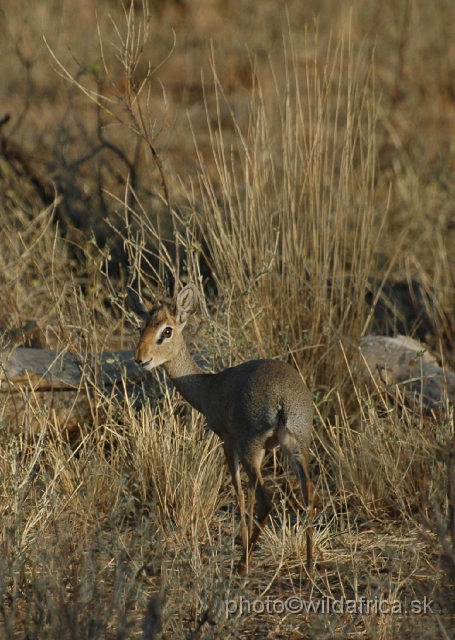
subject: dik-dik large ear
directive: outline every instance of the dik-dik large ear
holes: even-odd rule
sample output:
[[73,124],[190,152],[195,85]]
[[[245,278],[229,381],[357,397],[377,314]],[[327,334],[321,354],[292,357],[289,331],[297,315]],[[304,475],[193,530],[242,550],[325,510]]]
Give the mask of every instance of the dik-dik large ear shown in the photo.
[[132,309],[134,312],[141,320],[146,321],[150,318],[150,314],[145,305],[142,299],[138,293],[128,286],[127,289],[128,298]]
[[194,310],[198,299],[197,289],[195,285],[190,283],[181,290],[177,296],[175,304],[175,317],[178,323],[183,327]]

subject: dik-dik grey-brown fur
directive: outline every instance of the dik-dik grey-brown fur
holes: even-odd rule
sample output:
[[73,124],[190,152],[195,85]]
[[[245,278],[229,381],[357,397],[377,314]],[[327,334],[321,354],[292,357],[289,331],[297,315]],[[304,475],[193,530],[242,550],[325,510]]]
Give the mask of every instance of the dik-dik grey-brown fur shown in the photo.
[[[311,520],[312,487],[308,473],[308,461],[313,415],[312,397],[299,373],[287,363],[270,359],[249,361],[214,374],[203,372],[196,364],[190,354],[181,332],[197,303],[197,291],[195,285],[190,284],[181,290],[172,304],[161,303],[149,312],[139,295],[129,288],[128,293],[133,310],[145,324],[135,352],[135,361],[149,371],[162,364],[178,391],[189,403],[206,417],[207,426],[221,438],[240,509],[243,553],[238,570],[243,575],[248,569],[250,557],[272,509],[272,502],[263,482],[261,466],[265,451],[280,446],[289,459],[292,468],[300,483],[304,504],[307,509],[309,520],[306,531],[307,549],[307,569],[311,571],[312,557],[312,537]],[[249,528],[246,523],[244,496],[241,485],[239,461],[248,475],[251,491]],[[256,522],[253,521],[254,505],[254,492],[256,499]]]

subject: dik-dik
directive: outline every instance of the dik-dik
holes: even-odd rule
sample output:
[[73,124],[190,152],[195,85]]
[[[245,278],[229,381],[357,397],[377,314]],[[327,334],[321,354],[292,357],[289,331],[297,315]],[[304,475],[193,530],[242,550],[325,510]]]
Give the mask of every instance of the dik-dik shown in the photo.
[[[128,294],[133,310],[145,324],[135,352],[135,361],[148,371],[162,365],[178,391],[191,405],[205,416],[209,428],[221,438],[240,509],[243,552],[238,568],[241,575],[247,572],[252,552],[272,510],[272,502],[263,482],[261,466],[265,451],[280,446],[289,459],[292,468],[299,481],[309,520],[306,531],[307,553],[307,570],[311,571],[312,559],[312,486],[308,473],[308,460],[313,418],[312,396],[297,370],[285,362],[269,359],[251,360],[214,374],[203,372],[194,361],[190,354],[182,334],[183,329],[197,302],[197,291],[195,285],[189,284],[180,291],[173,304],[157,303],[149,313],[141,297],[129,287]],[[247,473],[251,489],[250,515],[254,513],[254,501],[256,497],[256,521],[251,517],[247,528],[244,496],[241,485],[239,461]]]

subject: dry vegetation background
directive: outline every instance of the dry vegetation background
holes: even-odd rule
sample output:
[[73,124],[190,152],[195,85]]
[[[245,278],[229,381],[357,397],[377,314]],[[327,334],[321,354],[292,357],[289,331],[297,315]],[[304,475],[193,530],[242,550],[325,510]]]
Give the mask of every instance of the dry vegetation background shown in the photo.
[[[90,389],[92,419],[81,424],[76,439],[70,437],[49,408],[29,399],[38,429],[33,435],[26,424],[3,417],[1,424],[0,636],[7,638],[195,638],[454,638],[454,531],[450,531],[452,408],[438,415],[418,415],[388,398],[359,375],[357,346],[361,336],[377,330],[371,305],[382,282],[418,282],[424,295],[428,324],[404,327],[410,334],[422,336],[448,366],[453,366],[455,137],[455,4],[449,0],[279,1],[164,0],[150,3],[148,16],[139,2],[125,11],[118,1],[4,1],[0,8],[2,55],[0,62],[0,270],[2,297],[3,360],[14,344],[63,349],[86,361],[107,349],[132,348],[138,334],[124,302],[125,285],[163,287],[175,263],[175,228],[179,237],[181,278],[199,282],[203,314],[189,329],[189,339],[218,364],[227,365],[255,357],[280,357],[298,365],[313,392],[316,407],[311,469],[317,495],[315,529],[316,567],[311,581],[306,580],[304,538],[296,487],[280,457],[271,455],[264,465],[277,510],[258,547],[249,577],[241,581],[233,570],[239,554],[234,496],[217,440],[205,432],[202,418],[157,379],[157,397],[137,411],[129,402],[121,406]],[[434,615],[259,613],[225,615],[225,599],[294,597],[377,598],[389,601],[434,600]],[[117,299],[105,276],[107,268]]]

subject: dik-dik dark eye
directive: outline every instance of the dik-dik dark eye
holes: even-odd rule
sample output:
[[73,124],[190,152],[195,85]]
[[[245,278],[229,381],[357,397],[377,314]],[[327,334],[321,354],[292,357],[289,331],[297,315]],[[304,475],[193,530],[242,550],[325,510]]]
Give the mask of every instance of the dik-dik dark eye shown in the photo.
[[158,345],[162,344],[163,340],[166,338],[170,338],[172,335],[173,330],[172,327],[166,326],[159,336],[158,340],[157,338],[157,343]]
[[159,336],[157,340],[158,345],[162,344],[163,340],[166,338],[170,338],[172,335],[173,330],[172,327],[166,326]]

